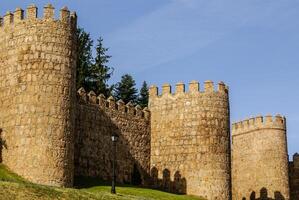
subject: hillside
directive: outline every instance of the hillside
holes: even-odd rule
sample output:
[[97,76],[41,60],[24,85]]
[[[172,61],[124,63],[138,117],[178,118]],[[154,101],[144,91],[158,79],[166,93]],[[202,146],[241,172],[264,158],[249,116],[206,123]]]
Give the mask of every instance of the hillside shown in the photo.
[[86,187],[82,189],[70,189],[54,187],[44,186],[31,183],[11,172],[4,166],[0,164],[0,200],[16,200],[20,199],[25,200],[33,200],[37,199],[42,200],[63,199],[68,200],[79,199],[77,200],[92,199],[97,200],[101,199],[114,200],[152,200],[156,199],[163,200],[202,200],[202,199],[195,197],[183,195],[177,195],[155,190],[135,187],[131,186],[117,186],[117,195],[110,194],[110,185],[100,184],[96,185],[93,181],[93,186]]

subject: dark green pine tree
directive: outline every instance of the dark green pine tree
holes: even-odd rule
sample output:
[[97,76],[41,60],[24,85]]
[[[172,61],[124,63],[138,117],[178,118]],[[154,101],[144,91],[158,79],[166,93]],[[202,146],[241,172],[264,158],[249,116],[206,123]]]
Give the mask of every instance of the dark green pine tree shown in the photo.
[[149,94],[147,82],[145,81],[144,81],[140,90],[138,100],[138,104],[143,108],[147,107],[148,105]]
[[91,38],[90,39],[90,34],[86,32],[82,28],[78,28],[77,31],[77,47],[78,55],[77,62],[76,81],[76,88],[78,89],[83,86],[86,90],[89,90],[88,86],[88,82],[89,70],[92,64],[92,50],[93,42]]
[[121,81],[117,83],[114,89],[114,95],[116,99],[117,100],[122,99],[125,103],[132,102],[134,105],[137,101],[137,89],[135,88],[136,84],[135,81],[131,75],[127,74],[126,74],[121,77]]
[[110,96],[114,85],[110,86],[109,86],[107,82],[111,77],[113,73],[113,68],[108,66],[109,60],[111,56],[106,54],[108,50],[108,48],[103,47],[103,39],[100,37],[97,41],[96,52],[95,63],[91,66],[89,74],[89,88],[95,92],[97,94],[103,93],[106,97]]

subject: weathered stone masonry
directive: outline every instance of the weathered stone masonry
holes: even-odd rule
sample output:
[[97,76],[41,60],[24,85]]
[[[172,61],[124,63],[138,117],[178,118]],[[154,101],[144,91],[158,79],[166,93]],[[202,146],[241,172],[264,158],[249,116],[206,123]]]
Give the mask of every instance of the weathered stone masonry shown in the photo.
[[299,154],[296,153],[293,157],[293,161],[291,162],[290,163],[290,192],[291,200],[295,200],[299,199]]
[[127,183],[134,183],[134,179],[138,178],[138,174],[140,174],[140,183],[144,184],[148,183],[150,165],[150,132],[149,121],[150,117],[149,112],[146,108],[143,110],[138,106],[134,107],[130,102],[126,106],[122,100],[116,101],[111,97],[107,99],[102,95],[97,96],[92,92],[86,94],[83,88],[78,91],[79,101],[77,104],[76,126],[75,165],[75,175],[80,176],[99,177],[105,180],[111,180],[111,174],[112,162],[111,164],[112,150],[111,134],[115,133],[119,135],[119,140],[117,143],[117,178],[118,182]]
[[[199,91],[199,83],[194,81],[189,84],[189,91],[185,93],[185,85],[181,83],[177,84],[175,94],[172,94],[170,85],[165,84],[162,89],[162,95],[158,97],[158,89],[154,86],[150,88],[150,101],[149,105],[151,112],[151,165],[152,171],[158,171],[158,179],[165,179],[174,180],[175,174],[179,173],[186,179],[186,193],[201,196],[211,200],[218,199],[229,199],[230,195],[230,145],[229,122],[229,107],[228,88],[222,83],[218,83],[218,91],[214,90],[213,82],[207,80],[204,85],[204,91]],[[169,190],[170,185],[164,182],[164,188]]]
[[[212,81],[205,82],[203,91],[199,91],[199,83],[194,81],[189,84],[189,90],[185,92],[185,85],[181,83],[177,84],[175,93],[171,94],[171,87],[167,84],[163,86],[161,95],[158,94],[158,88],[154,86],[150,88],[150,109],[141,110],[139,106],[133,107],[130,103],[125,105],[121,100],[117,102],[111,97],[107,99],[102,95],[97,96],[92,92],[86,93],[83,88],[75,92],[76,53],[76,13],[71,13],[65,8],[61,9],[59,19],[54,19],[54,8],[50,5],[46,5],[41,19],[37,19],[37,7],[28,6],[25,16],[24,10],[18,9],[13,13],[8,12],[3,19],[0,16],[0,129],[4,131],[0,132],[0,160],[15,172],[33,182],[49,185],[64,186],[73,186],[73,176],[97,177],[107,180],[111,179],[112,146],[111,135],[116,133],[120,136],[117,146],[117,182],[142,184],[164,189],[166,191],[199,195],[211,200],[227,200],[254,199],[268,197],[272,199],[299,200],[299,154],[294,155],[293,161],[288,166],[286,135],[286,119],[279,116],[273,117],[259,117],[232,124],[232,158],[230,143],[230,121],[228,88],[221,82],[215,90]],[[262,197],[258,194],[262,190]]]
[[59,20],[54,20],[54,8],[50,4],[44,8],[43,19],[37,19],[37,8],[33,6],[28,7],[25,17],[24,11],[18,8],[14,13],[8,12],[4,17],[0,29],[0,108],[1,112],[0,119],[0,126],[3,130],[2,135],[7,147],[3,149],[3,161],[7,166],[20,175],[36,183],[64,186],[71,186],[73,179],[73,149],[74,107],[76,59],[75,37],[76,19],[75,14],[71,14],[66,8],[61,10]]
[[278,115],[273,118],[272,116],[258,117],[233,124],[232,131],[232,188],[233,200],[238,200],[243,198],[252,199],[252,196],[260,197],[260,191],[267,194],[269,198],[277,199],[277,196],[282,196],[287,200],[290,198],[288,174],[288,159],[286,139],[286,119]]

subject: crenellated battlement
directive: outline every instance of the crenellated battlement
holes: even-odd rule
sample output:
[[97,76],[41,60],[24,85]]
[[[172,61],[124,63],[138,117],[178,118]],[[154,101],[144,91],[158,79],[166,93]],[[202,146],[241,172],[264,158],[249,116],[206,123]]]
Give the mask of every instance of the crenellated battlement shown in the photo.
[[77,20],[77,16],[75,12],[70,12],[67,7],[63,7],[59,12],[59,19],[55,19],[55,9],[50,3],[43,8],[43,16],[42,18],[38,18],[38,9],[35,5],[31,5],[27,7],[26,12],[20,8],[16,8],[15,12],[7,11],[6,13],[2,18],[0,15],[0,28],[11,27],[9,26],[15,25],[26,22],[30,23],[37,20],[42,21],[53,21],[60,22],[65,24],[69,24],[73,27],[76,27]]
[[[128,183],[135,181],[173,192],[177,192],[200,196],[206,199],[251,199],[251,191],[258,191],[262,186],[272,191],[278,191],[288,200],[289,196],[288,157],[286,135],[286,118],[279,115],[256,116],[233,124],[231,135],[230,126],[230,112],[229,89],[223,82],[215,83],[209,80],[201,84],[197,81],[191,81],[188,85],[180,82],[172,86],[167,83],[159,89],[156,85],[149,87],[149,109],[111,97],[106,97],[102,94],[98,95],[93,91],[87,92],[83,87],[76,91],[75,84],[78,53],[76,32],[77,24],[76,12],[70,12],[67,7],[57,10],[49,3],[38,12],[37,6],[31,5],[25,9],[17,8],[0,16],[0,99],[1,97],[0,110],[1,137],[8,148],[3,148],[0,153],[1,161],[16,173],[34,183],[58,186],[72,186],[74,176],[97,177],[108,181],[111,177],[111,136],[115,134],[119,135],[118,150],[118,158],[116,162],[117,181]],[[291,164],[293,189],[299,188],[299,154],[295,153]],[[294,199],[299,199],[297,190]],[[146,180],[153,174],[152,180]]]
[[185,84],[181,82],[177,83],[175,87],[175,92],[172,92],[172,88],[170,84],[167,83],[162,85],[162,90],[161,94],[159,94],[159,90],[157,86],[153,85],[149,88],[149,95],[152,97],[158,97],[170,95],[179,95],[187,93],[192,94],[207,93],[214,93],[214,92],[226,94],[228,93],[228,86],[227,86],[222,82],[217,83],[217,88],[215,88],[214,82],[209,80],[204,82],[204,86],[202,91],[200,88],[200,86],[199,82],[195,81],[191,81],[189,84],[188,91],[185,90]]
[[123,100],[119,100],[117,101],[111,96],[107,98],[102,94],[101,94],[97,96],[96,95],[92,90],[88,94],[82,86],[77,92],[79,98],[79,102],[84,103],[95,105],[97,105],[102,109],[107,110],[118,111],[123,114],[127,114],[131,116],[134,116],[148,120],[150,119],[150,112],[148,108],[147,107],[143,109],[138,105],[134,106],[131,102],[125,104]]
[[251,118],[235,123],[232,124],[232,136],[248,132],[259,129],[281,129],[285,130],[286,128],[286,118],[278,114],[279,115],[274,116],[274,117],[270,115],[264,116],[260,116],[252,118]]
[[293,156],[293,163],[295,168],[299,168],[299,154],[297,153],[296,152]]

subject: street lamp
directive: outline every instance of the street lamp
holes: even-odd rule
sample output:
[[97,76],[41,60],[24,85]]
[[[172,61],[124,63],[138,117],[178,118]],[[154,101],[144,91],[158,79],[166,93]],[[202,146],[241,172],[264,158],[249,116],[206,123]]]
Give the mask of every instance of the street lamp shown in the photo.
[[115,168],[116,152],[116,143],[118,139],[118,135],[117,134],[113,134],[111,137],[112,142],[113,146],[113,153],[112,151],[113,156],[112,169],[113,170],[112,173],[112,184],[111,193],[114,194],[116,193],[115,187],[116,177]]

